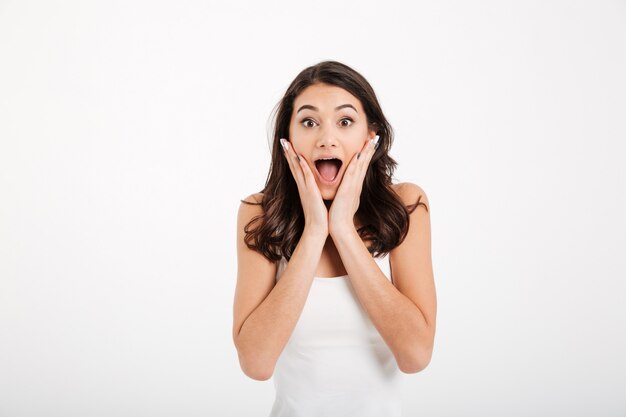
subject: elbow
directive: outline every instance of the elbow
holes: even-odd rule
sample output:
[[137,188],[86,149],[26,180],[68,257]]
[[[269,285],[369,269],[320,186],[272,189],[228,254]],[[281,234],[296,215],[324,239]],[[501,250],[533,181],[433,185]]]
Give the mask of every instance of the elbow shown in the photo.
[[265,381],[271,378],[273,374],[273,368],[267,365],[267,361],[260,360],[257,355],[243,354],[239,348],[237,350],[240,367],[244,374],[254,380],[261,381]]
[[398,361],[398,366],[401,371],[406,374],[414,374],[419,372],[423,370],[428,366],[431,361],[432,357],[432,349],[427,351],[422,351],[406,357],[403,361]]
[[273,371],[265,369],[261,367],[258,367],[246,365],[240,362],[241,368],[245,375],[254,380],[259,381],[264,381],[268,380],[272,377]]
[[415,340],[408,346],[403,355],[399,355],[397,361],[399,369],[406,374],[412,374],[417,373],[425,369],[430,364],[434,348],[434,342],[435,334],[433,325],[431,332],[421,339]]

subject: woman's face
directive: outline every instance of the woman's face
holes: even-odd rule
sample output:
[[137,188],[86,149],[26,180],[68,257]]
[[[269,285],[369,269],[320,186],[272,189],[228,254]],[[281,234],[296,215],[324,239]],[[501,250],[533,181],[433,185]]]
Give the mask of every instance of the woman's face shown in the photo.
[[[303,156],[314,175],[323,199],[328,200],[334,199],[338,187],[342,179],[348,164],[356,153],[360,152],[366,142],[374,137],[376,132],[368,129],[368,122],[360,101],[354,96],[340,87],[321,83],[317,83],[305,88],[295,99],[289,129],[289,139],[295,151]],[[322,158],[335,158],[341,161],[327,162],[318,161]]]

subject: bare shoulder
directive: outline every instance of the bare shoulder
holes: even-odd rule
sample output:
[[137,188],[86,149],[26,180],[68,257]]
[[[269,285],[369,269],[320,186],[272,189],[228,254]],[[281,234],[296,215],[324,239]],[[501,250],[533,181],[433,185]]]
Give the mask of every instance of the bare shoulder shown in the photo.
[[410,182],[402,182],[404,183],[392,184],[392,187],[396,193],[401,199],[405,205],[410,205],[417,204],[418,208],[420,206],[424,207],[426,211],[430,211],[430,205],[426,194],[422,187]]
[[245,198],[240,200],[241,204],[240,204],[237,218],[238,226],[238,235],[242,234],[246,225],[254,218],[263,215],[263,209],[261,204],[263,200],[263,193],[255,193],[250,195]]
[[243,203],[258,204],[262,203],[264,195],[263,193],[259,192],[260,193],[256,193],[252,194],[241,200],[242,202]]
[[[248,258],[250,257],[254,258],[259,262],[261,258],[265,258],[259,253],[252,253],[256,251],[246,247],[245,238],[248,232],[246,226],[250,225],[253,220],[257,223],[259,222],[254,219],[262,219],[264,212],[262,204],[263,200],[263,193],[254,193],[241,200],[237,217],[237,228],[238,252],[239,258],[244,257]],[[246,248],[250,250],[245,250]]]
[[436,326],[437,300],[432,261],[430,211],[430,204],[425,192],[420,186],[408,182],[395,185],[394,189],[406,206],[417,205],[410,215],[408,230],[404,240],[390,252],[390,261],[393,284],[399,291],[412,301],[419,310],[428,325],[424,330],[424,345],[419,356],[416,369],[424,369],[431,360],[434,343],[434,335]]
[[[269,260],[255,249],[248,246],[246,226],[254,219],[262,217],[263,209],[261,204],[263,196],[260,192],[249,196],[241,201],[237,218],[237,280],[234,299],[233,338],[237,344],[237,337],[247,317],[258,307],[275,285],[275,277],[277,270],[277,263]],[[254,222],[252,228],[257,226]]]

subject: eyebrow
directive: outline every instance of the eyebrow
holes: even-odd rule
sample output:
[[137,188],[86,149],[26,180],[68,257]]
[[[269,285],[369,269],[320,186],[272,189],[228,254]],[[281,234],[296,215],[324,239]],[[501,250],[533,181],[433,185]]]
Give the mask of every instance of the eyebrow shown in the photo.
[[[302,106],[301,106],[296,113],[299,113],[301,110],[308,109],[315,111],[319,111],[320,110],[316,107],[311,105],[306,104]],[[344,104],[342,105],[338,106],[335,108],[335,112],[344,108],[352,108],[354,111],[358,113],[358,112],[354,106],[350,104]]]

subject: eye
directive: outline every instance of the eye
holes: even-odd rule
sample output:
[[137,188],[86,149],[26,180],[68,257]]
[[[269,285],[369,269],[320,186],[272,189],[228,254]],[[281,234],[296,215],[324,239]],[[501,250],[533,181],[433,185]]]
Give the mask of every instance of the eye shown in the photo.
[[303,120],[302,119],[301,124],[302,124],[306,127],[314,127],[316,124],[317,123],[313,120],[309,118],[307,118]]
[[349,118],[344,118],[340,120],[340,124],[342,127],[346,127],[350,126],[353,122],[353,120]]

